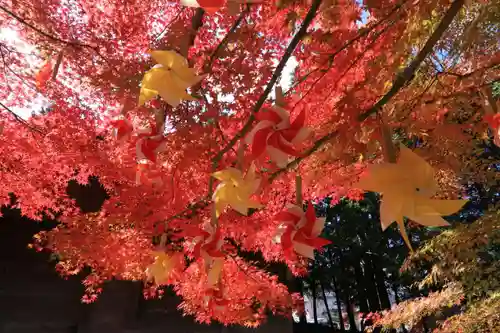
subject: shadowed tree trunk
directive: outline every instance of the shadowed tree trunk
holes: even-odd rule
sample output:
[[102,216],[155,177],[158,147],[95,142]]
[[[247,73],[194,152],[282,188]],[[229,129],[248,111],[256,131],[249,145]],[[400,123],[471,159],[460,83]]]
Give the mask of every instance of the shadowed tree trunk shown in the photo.
[[323,281],[319,280],[320,285],[322,293],[325,306],[329,322],[330,325],[333,329],[333,321],[331,315],[330,310],[327,299]]
[[356,277],[356,283],[358,295],[358,303],[360,310],[360,312],[365,314],[369,312],[369,309],[367,301],[367,293],[365,289],[365,285],[363,279],[363,273],[360,264],[354,264],[354,268]]
[[366,255],[363,259],[364,279],[364,283],[366,288],[367,294],[367,299],[369,304],[369,308],[370,312],[376,312],[381,310],[378,296],[376,283],[370,256]]
[[385,282],[385,273],[383,270],[382,265],[379,261],[379,259],[372,255],[371,257],[372,261],[372,267],[375,274],[377,289],[380,303],[382,310],[391,308],[391,306],[387,289]]
[[316,295],[317,295],[316,285],[316,281],[314,279],[311,283],[312,300],[313,306],[313,312],[314,324],[318,324],[317,305],[317,299]]
[[341,331],[345,331],[345,327],[342,314],[342,307],[341,300],[340,291],[338,287],[337,282],[335,278],[336,277],[332,275],[332,282],[334,290],[336,300],[338,316],[339,318],[339,323]]

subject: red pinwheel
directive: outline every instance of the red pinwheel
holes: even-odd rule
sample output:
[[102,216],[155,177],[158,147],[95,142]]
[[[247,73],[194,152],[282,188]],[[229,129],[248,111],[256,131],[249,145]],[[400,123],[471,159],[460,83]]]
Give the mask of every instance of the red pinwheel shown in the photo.
[[331,243],[331,242],[325,239],[318,237],[324,226],[325,218],[317,218],[315,212],[313,205],[309,204],[305,213],[300,206],[291,205],[284,211],[278,214],[275,219],[282,222],[277,234],[283,247],[286,256],[290,259],[294,251],[301,255],[314,260],[314,250],[322,247]]
[[493,137],[494,139],[493,141],[495,145],[500,147],[500,113],[498,114],[488,114],[483,117],[483,120],[488,123],[489,126],[493,133]]
[[116,117],[111,121],[111,125],[113,128],[113,134],[115,138],[119,141],[128,139],[130,138],[133,131],[133,126],[129,119],[122,115]]
[[224,257],[224,255],[221,251],[221,249],[223,242],[221,238],[221,232],[219,228],[216,228],[211,225],[207,225],[204,229],[197,229],[191,232],[191,236],[195,236],[194,241],[196,245],[193,250],[194,257],[206,257],[217,258]]
[[205,292],[205,300],[207,307],[212,308],[217,311],[218,310],[223,311],[228,304],[230,304],[228,300],[224,299],[224,293],[219,283],[219,287],[214,287],[208,288]]
[[222,7],[223,7],[226,1],[224,0],[181,0],[181,4],[185,6],[192,7],[200,7],[202,8],[209,13],[212,14],[216,12]]
[[283,107],[275,106],[270,110],[264,111],[256,113],[257,124],[246,138],[246,142],[252,146],[252,154],[255,159],[266,151],[273,162],[280,168],[285,167],[288,162],[288,156],[300,156],[299,152],[295,150],[295,146],[305,140],[310,133],[310,130],[304,126],[305,120],[305,112],[301,112],[291,124],[289,114]]
[[150,128],[145,130],[138,134],[138,139],[136,143],[136,151],[137,159],[139,162],[143,160],[148,160],[154,163],[156,162],[156,155],[165,149],[165,138],[162,133],[159,132],[153,123]]
[[188,236],[194,236],[194,242],[193,255],[197,258],[203,258],[205,263],[205,267],[208,277],[208,285],[215,285],[219,279],[220,274],[222,270],[224,254],[221,249],[223,242],[220,229],[209,224],[203,229],[196,228],[194,229],[185,229],[184,233]]
[[52,62],[50,58],[44,63],[44,64],[40,70],[37,74],[35,78],[36,85],[39,90],[44,90],[46,86],[48,80],[51,78],[52,74]]
[[162,186],[163,182],[160,171],[156,170],[153,164],[146,160],[138,161],[136,173],[136,184],[139,185],[144,184],[154,186]]

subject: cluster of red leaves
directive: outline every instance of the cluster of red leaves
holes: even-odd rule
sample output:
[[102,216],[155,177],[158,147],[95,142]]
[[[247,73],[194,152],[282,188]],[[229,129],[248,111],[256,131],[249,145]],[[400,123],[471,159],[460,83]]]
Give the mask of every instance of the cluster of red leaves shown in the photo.
[[[63,274],[74,274],[86,264],[94,271],[85,281],[90,301],[96,298],[101,281],[114,278],[141,280],[146,278],[146,268],[152,263],[153,237],[164,231],[175,231],[202,224],[211,216],[206,204],[215,157],[244,126],[273,74],[276,61],[284,56],[288,42],[311,6],[307,1],[288,2],[282,6],[266,1],[237,15],[231,15],[224,9],[214,14],[204,15],[200,26],[193,30],[192,21],[198,11],[163,1],[84,1],[12,1],[12,7],[0,9],[1,26],[17,30],[22,40],[36,47],[32,54],[19,53],[19,47],[0,40],[4,69],[0,74],[1,121],[5,122],[0,141],[0,201],[7,204],[9,193],[14,192],[24,215],[39,220],[41,211],[62,213],[61,226],[41,236],[41,245],[60,254],[58,269]],[[380,160],[379,122],[371,118],[359,123],[358,117],[383,95],[400,67],[425,38],[412,24],[426,19],[431,11],[439,17],[446,9],[449,1],[366,1],[369,20],[360,28],[358,21],[361,11],[357,0],[325,1],[311,27],[293,54],[298,63],[292,88],[285,95],[293,120],[302,112],[306,113],[306,125],[315,133],[304,145],[311,148],[325,135],[335,133],[316,151],[303,159],[296,170],[303,176],[304,200],[313,200],[323,196],[359,198],[362,192],[352,187],[367,165]],[[406,87],[387,105],[384,114],[386,124],[426,138],[424,149],[433,164],[440,166],[443,185],[453,188],[456,182],[453,174],[463,166],[451,164],[463,156],[472,143],[469,139],[486,128],[477,122],[443,121],[444,114],[453,121],[463,112],[462,98],[477,100],[476,88],[498,77],[499,51],[492,52],[492,41],[485,39],[480,47],[471,49],[453,70],[456,75],[433,75],[432,65],[424,64],[419,84]],[[221,289],[216,296],[227,300],[221,314],[217,301],[207,304],[206,274],[199,261],[194,262],[171,283],[184,298],[183,309],[201,321],[217,319],[225,323],[256,324],[263,320],[265,307],[287,314],[297,300],[273,277],[239,259],[233,246],[226,246]],[[260,174],[267,181],[259,196],[265,208],[245,218],[233,211],[222,215],[219,222],[223,236],[235,240],[243,250],[261,251],[266,261],[283,260],[282,248],[272,241],[279,223],[272,218],[289,203],[295,201],[295,173],[270,166]],[[146,107],[136,108],[140,79],[153,64],[145,52],[148,48],[184,50],[191,65],[207,76],[193,92],[200,100],[185,102],[173,109],[158,100]],[[136,158],[134,140],[116,141],[111,134],[113,118],[123,112],[128,113],[136,129],[146,125],[159,113],[167,116],[166,150],[159,154],[155,167],[164,185],[136,184]],[[99,215],[82,216],[66,192],[67,181],[73,178],[84,185],[90,175],[95,175],[110,195]],[[34,80],[47,59],[61,52],[65,53],[55,80],[43,78],[45,98],[50,101],[50,112],[23,121],[11,113],[30,104],[39,95]],[[230,147],[216,162],[218,170],[233,165],[237,158],[236,147]],[[304,262],[286,262],[295,274],[304,274]],[[191,256],[188,238],[180,242],[184,254]],[[252,160],[248,148],[243,158],[245,169]],[[458,25],[446,38],[461,34]]]

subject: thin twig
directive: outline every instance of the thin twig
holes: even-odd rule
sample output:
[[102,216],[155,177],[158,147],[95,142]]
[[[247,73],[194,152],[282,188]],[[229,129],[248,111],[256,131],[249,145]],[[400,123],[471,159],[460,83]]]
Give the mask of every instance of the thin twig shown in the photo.
[[211,68],[216,57],[221,50],[226,46],[229,41],[230,36],[232,36],[236,31],[248,12],[250,7],[246,6],[245,10],[242,11],[227,33],[221,41],[217,46],[213,53],[212,53],[208,62],[204,69],[207,73]]

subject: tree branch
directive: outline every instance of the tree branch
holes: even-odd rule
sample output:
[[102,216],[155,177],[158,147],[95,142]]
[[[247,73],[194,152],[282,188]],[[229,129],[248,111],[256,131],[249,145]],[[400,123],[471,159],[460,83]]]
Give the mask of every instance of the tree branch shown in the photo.
[[374,105],[368,110],[362,113],[358,118],[361,123],[371,115],[377,112],[395,96],[405,85],[412,77],[421,64],[432,51],[437,42],[438,42],[464,4],[465,0],[455,0],[446,13],[436,29],[427,41],[422,49],[411,63],[407,66],[403,72],[399,73],[394,81],[390,90]]
[[314,0],[299,30],[292,39],[278,65],[275,70],[271,79],[252,110],[252,113],[243,127],[229,142],[225,147],[216,154],[212,160],[213,162],[214,170],[218,167],[218,162],[222,159],[223,155],[229,151],[239,139],[243,137],[250,129],[255,118],[255,114],[260,110],[281,74],[289,58],[290,58],[299,42],[306,33],[309,26],[315,17],[322,0]]
[[15,120],[28,128],[33,131],[35,131],[41,134],[44,134],[44,132],[38,128],[35,127],[30,124],[25,120],[18,115],[8,107],[2,103],[0,101],[0,106],[3,108],[15,118]]
[[8,9],[0,5],[0,10],[4,11],[7,14],[12,17],[19,22],[28,27],[47,38],[56,42],[57,42],[77,47],[89,48],[95,51],[98,49],[94,46],[82,43],[75,42],[71,42],[52,35],[42,30],[31,24],[25,20]]
[[[359,122],[363,121],[372,114],[378,112],[381,108],[384,105],[392,99],[413,75],[423,61],[432,50],[434,46],[439,40],[464,4],[464,0],[456,0],[450,7],[434,32],[429,38],[423,48],[416,57],[402,73],[396,79],[390,91],[385,95],[373,106],[359,117]],[[312,147],[301,156],[295,159],[289,163],[283,168],[274,172],[269,179],[270,182],[287,170],[296,166],[304,159],[319,149],[324,144],[332,138],[337,135],[338,131],[334,131],[327,134],[317,140]]]
[[227,44],[231,35],[235,33],[241,23],[246,15],[249,11],[250,7],[246,5],[246,8],[242,11],[237,19],[233,24],[227,33],[221,41],[217,46],[213,53],[211,55],[209,61],[205,67],[203,71],[207,72],[210,70],[215,59],[218,54]]

